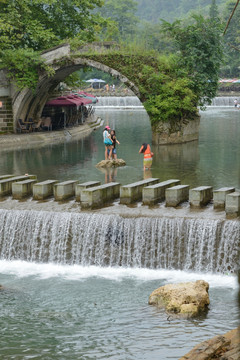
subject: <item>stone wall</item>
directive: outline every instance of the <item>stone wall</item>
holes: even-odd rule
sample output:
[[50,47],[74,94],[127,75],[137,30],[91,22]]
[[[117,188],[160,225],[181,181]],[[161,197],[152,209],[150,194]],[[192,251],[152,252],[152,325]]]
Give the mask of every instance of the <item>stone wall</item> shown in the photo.
[[193,120],[188,121],[186,120],[182,120],[175,123],[165,122],[159,122],[157,126],[152,129],[152,140],[153,144],[159,145],[170,144],[174,144],[183,143],[195,140],[197,140],[199,136],[199,132],[200,116],[198,116]]
[[0,96],[0,105],[1,103],[0,110],[0,133],[8,133],[13,132],[14,128],[13,123],[13,119],[12,102],[11,98],[7,96]]

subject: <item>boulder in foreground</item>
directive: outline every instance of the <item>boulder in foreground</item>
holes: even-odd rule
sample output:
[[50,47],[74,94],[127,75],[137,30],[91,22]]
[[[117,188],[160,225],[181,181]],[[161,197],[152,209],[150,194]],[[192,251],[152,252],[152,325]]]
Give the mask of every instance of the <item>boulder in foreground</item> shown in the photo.
[[209,340],[203,342],[197,345],[188,353],[178,360],[209,360],[213,359],[224,360],[240,360],[240,327],[237,328],[230,331],[223,335],[219,335]]
[[96,166],[99,167],[107,168],[108,167],[114,167],[125,166],[126,164],[126,162],[122,159],[115,159],[111,160],[103,160],[99,162]]
[[207,308],[210,302],[208,293],[209,285],[208,283],[202,280],[199,280],[195,282],[190,282],[175,284],[169,284],[161,287],[157,289],[152,292],[149,298],[149,305],[155,305],[165,308],[168,313],[174,314],[181,317],[189,318],[197,316],[201,313],[207,310]]

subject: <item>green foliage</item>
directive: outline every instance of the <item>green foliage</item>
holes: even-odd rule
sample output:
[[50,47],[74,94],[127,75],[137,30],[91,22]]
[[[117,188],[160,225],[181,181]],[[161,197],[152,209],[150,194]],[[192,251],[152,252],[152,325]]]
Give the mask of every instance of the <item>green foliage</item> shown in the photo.
[[181,120],[190,120],[194,118],[197,113],[196,100],[196,96],[190,88],[189,79],[185,78],[181,78],[179,79],[173,79],[169,81],[162,82],[159,87],[160,91],[158,95],[152,95],[145,101],[144,105],[150,117],[153,128],[159,121],[168,121],[176,123]]
[[0,43],[1,49],[10,48],[31,48],[35,50],[44,50],[49,47],[55,46],[67,38],[80,37],[87,37],[88,42],[95,38],[96,27],[103,21],[99,14],[95,14],[91,11],[97,6],[102,6],[102,0],[93,0],[90,2],[87,0],[45,0],[44,3],[40,0],[15,0],[4,3],[0,3]]
[[137,22],[139,21],[135,14],[137,10],[137,5],[136,1],[132,0],[106,0],[104,6],[101,8],[100,13],[105,19],[109,19],[115,23],[115,27],[119,30],[112,33],[110,26],[107,31],[105,35],[109,37],[108,31],[111,35],[111,39],[116,40],[124,39],[135,32]]
[[192,85],[191,81],[178,65],[178,58],[174,56],[169,57],[158,57],[158,71],[156,71],[150,66],[144,66],[142,73],[143,73],[143,80],[148,91],[144,105],[150,117],[151,123],[153,127],[160,121],[168,121],[176,123],[177,122],[184,119],[191,120],[197,115],[197,97],[191,89]]
[[38,81],[40,71],[45,71],[49,76],[53,75],[53,69],[45,64],[39,55],[39,53],[30,49],[18,49],[16,50],[6,50],[2,53],[0,65],[0,69],[7,66],[9,73],[9,77],[14,80],[17,85],[19,89],[28,88],[34,89]]
[[181,68],[178,61],[178,57],[174,56],[169,56],[153,57],[151,52],[147,52],[139,54],[125,54],[116,52],[113,54],[97,55],[99,54],[85,56],[95,61],[99,61],[123,74],[136,85],[141,93],[141,100],[150,116],[150,120],[153,127],[160,121],[170,121],[174,123],[184,119],[191,120],[197,115],[197,98],[192,89],[192,81],[188,78],[186,73]]
[[211,20],[219,22],[220,18],[219,20],[219,15],[218,8],[216,2],[216,0],[212,0],[212,1],[209,12],[209,16]]
[[[240,77],[240,18],[240,4],[236,9],[236,10],[232,18],[225,35],[224,36],[224,43],[225,63],[221,70],[221,77]],[[224,13],[224,20],[226,26],[227,21],[236,3],[236,0],[227,1]]]
[[192,90],[197,96],[199,105],[209,104],[216,93],[218,86],[218,77],[223,55],[221,39],[221,25],[209,19],[205,19],[201,16],[194,15],[192,18],[192,23],[186,26],[183,26],[181,21],[175,21],[172,25],[164,21],[162,26],[163,30],[172,36],[175,41],[176,51],[179,51],[179,61],[181,65],[187,72],[192,82]]
[[106,22],[100,15],[93,12],[94,8],[102,5],[102,0],[46,0],[43,2],[40,0],[11,0],[11,1],[0,1],[0,58],[1,66],[8,68],[11,77],[15,77],[16,82],[20,88],[29,87],[33,89],[36,85],[38,77],[38,72],[45,68],[50,72],[50,69],[44,65],[40,57],[40,51],[60,44],[72,38],[72,44],[89,42],[95,39],[96,34]]
[[[193,12],[206,16],[209,12],[209,7],[212,1],[213,0],[167,0],[152,0],[150,3],[149,0],[136,0],[138,3],[138,10],[137,15],[142,19],[151,23],[158,23],[159,19],[164,19],[169,22],[172,22],[180,18],[182,19],[191,16]],[[222,6],[227,0],[217,0],[218,6]]]

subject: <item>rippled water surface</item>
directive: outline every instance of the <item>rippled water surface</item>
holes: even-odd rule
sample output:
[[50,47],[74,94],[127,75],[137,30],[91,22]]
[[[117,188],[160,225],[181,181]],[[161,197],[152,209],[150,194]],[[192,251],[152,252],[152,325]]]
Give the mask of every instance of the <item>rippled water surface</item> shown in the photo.
[[148,116],[144,110],[103,110],[97,109],[97,114],[103,118],[105,123],[116,129],[117,136],[121,144],[117,148],[119,157],[124,159],[127,163],[126,167],[107,171],[97,169],[95,165],[104,158],[104,148],[102,138],[102,128],[98,129],[91,135],[78,141],[69,141],[60,145],[51,145],[35,149],[8,151],[0,151],[0,174],[13,173],[19,174],[26,173],[37,174],[39,181],[49,178],[62,180],[73,179],[82,181],[93,180],[107,181],[114,180],[124,184],[140,180],[144,177],[158,177],[162,180],[173,178],[181,179],[182,183],[192,186],[210,185],[215,187],[228,186],[234,186],[240,189],[240,111],[230,108],[209,108],[201,114],[201,118],[199,140],[184,144],[153,147],[154,157],[152,171],[143,174],[143,158],[138,152],[142,142],[151,142],[151,130]]
[[237,288],[236,280],[233,276],[205,275],[204,279],[210,282],[210,296],[211,304],[207,314],[196,320],[187,320],[167,319],[167,315],[163,311],[148,305],[149,294],[156,288],[169,282],[189,281],[201,279],[203,275],[163,270],[108,268],[72,266],[62,266],[50,264],[37,264],[22,262],[12,262],[0,261],[0,282],[7,288],[0,292],[0,324],[1,328],[0,347],[0,359],[112,359],[116,360],[127,359],[177,359],[185,354],[196,344],[214,335],[221,334],[237,326],[238,320],[238,311],[236,302]]

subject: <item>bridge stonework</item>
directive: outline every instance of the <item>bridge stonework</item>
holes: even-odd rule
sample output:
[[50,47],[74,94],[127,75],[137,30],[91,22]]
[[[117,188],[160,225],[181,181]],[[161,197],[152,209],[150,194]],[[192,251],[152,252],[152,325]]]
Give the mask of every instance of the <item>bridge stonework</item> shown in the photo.
[[12,102],[11,97],[4,96],[0,96],[0,133],[9,133],[13,132],[13,119]]
[[[115,62],[115,69],[113,60],[115,55],[116,45],[111,43],[94,43],[83,46],[76,51],[72,51],[69,44],[65,44],[49,50],[42,53],[42,57],[47,64],[51,65],[54,70],[54,75],[50,77],[46,74],[40,75],[38,83],[34,92],[30,89],[18,90],[14,83],[9,81],[7,77],[7,70],[0,72],[0,102],[3,97],[3,106],[0,110],[0,132],[17,132],[17,120],[20,118],[24,120],[28,118],[32,118],[37,121],[41,116],[45,104],[52,95],[58,84],[63,81],[68,76],[86,66],[95,68],[105,72],[117,78],[129,88],[140,100],[143,104],[146,100],[146,95],[139,90],[141,86],[141,75],[136,65],[135,58],[132,63],[132,67],[127,78],[123,72],[127,70],[119,62],[125,61],[127,64],[131,56],[122,54],[118,62]],[[198,139],[199,117],[196,117],[196,119],[186,123],[182,123],[178,122],[178,128],[172,130],[171,123],[165,123],[163,128],[161,121],[158,129],[153,130],[153,144],[181,143]],[[151,66],[158,71],[158,65],[156,59],[152,58],[147,61],[152,61]],[[112,55],[108,50],[113,50]],[[138,60],[140,62],[146,60]]]

